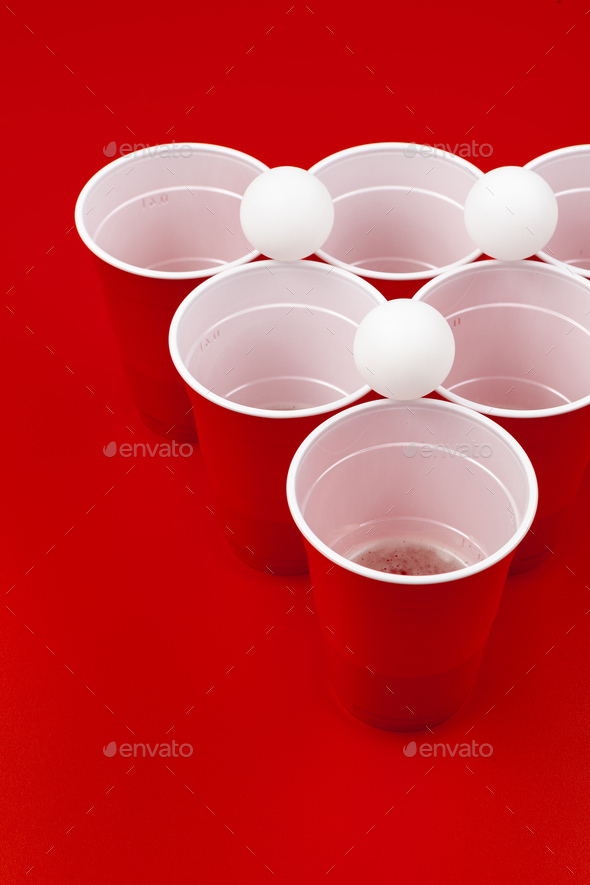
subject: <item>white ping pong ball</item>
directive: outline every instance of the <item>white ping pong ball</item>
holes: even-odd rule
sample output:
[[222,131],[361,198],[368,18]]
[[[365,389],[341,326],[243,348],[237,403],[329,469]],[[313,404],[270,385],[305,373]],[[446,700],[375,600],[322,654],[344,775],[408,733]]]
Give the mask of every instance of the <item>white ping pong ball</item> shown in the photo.
[[429,304],[411,299],[397,299],[378,306],[368,313],[361,322],[356,333],[353,346],[355,364],[361,376],[368,385],[383,396],[400,401],[416,399],[429,394],[445,380],[452,367],[455,354],[455,342],[451,328],[442,314]]
[[470,238],[485,253],[493,258],[507,261],[524,259],[543,249],[551,238],[557,225],[558,207],[556,198],[549,184],[534,171],[516,166],[506,166],[494,169],[487,173],[473,185],[465,200],[464,215],[465,225]]
[[270,169],[260,174],[247,188],[241,202],[240,219],[244,235],[253,247],[270,258],[281,261],[295,261],[306,257],[321,248],[331,232],[334,220],[334,208],[332,199],[326,186],[313,174],[299,167],[283,166]]

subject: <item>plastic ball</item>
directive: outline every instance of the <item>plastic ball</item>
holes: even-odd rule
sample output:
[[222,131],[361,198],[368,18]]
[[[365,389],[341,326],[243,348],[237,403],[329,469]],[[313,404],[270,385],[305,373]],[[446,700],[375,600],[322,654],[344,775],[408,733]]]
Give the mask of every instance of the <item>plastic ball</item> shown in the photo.
[[493,258],[510,261],[524,259],[543,249],[551,238],[557,225],[558,207],[556,198],[549,184],[534,171],[516,166],[507,166],[495,169],[487,173],[473,185],[466,199],[464,211],[465,226],[470,237],[481,250]]
[[360,323],[355,336],[353,348],[356,367],[366,383],[383,396],[400,401],[416,399],[426,395],[442,384],[452,368],[455,354],[455,343],[452,331],[443,315],[429,304],[417,300],[399,299],[382,304],[370,311]]
[[244,234],[252,246],[270,258],[282,261],[294,261],[310,255],[322,246],[331,232],[334,220],[334,208],[332,199],[326,186],[310,172],[297,167],[285,166],[271,169],[260,174],[249,186],[243,196],[240,211],[240,219]]

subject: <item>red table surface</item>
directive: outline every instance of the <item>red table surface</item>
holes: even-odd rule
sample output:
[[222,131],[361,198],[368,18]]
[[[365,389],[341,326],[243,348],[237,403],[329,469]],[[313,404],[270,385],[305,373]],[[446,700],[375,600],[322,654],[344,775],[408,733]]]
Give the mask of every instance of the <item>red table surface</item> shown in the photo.
[[[2,513],[0,883],[538,883],[589,882],[588,662],[590,565],[587,558],[590,474],[586,474],[566,538],[548,562],[536,570],[508,580],[474,692],[457,715],[433,731],[406,735],[380,732],[354,719],[336,702],[324,668],[322,636],[307,575],[288,580],[252,571],[227,551],[215,520],[201,457],[104,457],[107,444],[162,442],[142,426],[129,398],[91,260],[73,227],[74,203],[84,182],[124,146],[200,140],[238,148],[272,165],[309,166],[338,149],[379,140],[470,146],[471,159],[483,169],[525,162],[548,150],[589,141],[587,56],[590,32],[588,1],[466,3],[340,4],[332,0],[253,4],[95,4],[91,7],[12,0],[2,8],[4,288],[2,311]],[[486,758],[404,756],[401,748],[410,741],[490,744],[494,752]],[[191,756],[106,757],[102,748],[112,742],[162,744],[191,745]]]

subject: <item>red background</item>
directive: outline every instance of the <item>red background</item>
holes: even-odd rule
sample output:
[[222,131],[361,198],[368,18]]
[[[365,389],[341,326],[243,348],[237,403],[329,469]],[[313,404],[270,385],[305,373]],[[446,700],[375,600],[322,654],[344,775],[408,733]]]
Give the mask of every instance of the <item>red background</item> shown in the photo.
[[[210,493],[198,450],[191,459],[104,457],[108,442],[160,442],[140,423],[128,395],[91,261],[72,224],[75,199],[86,180],[108,161],[102,147],[202,140],[240,149],[271,165],[310,165],[336,150],[373,141],[492,145],[492,157],[471,157],[481,168],[524,163],[547,150],[590,141],[587,100],[590,17],[586,0],[501,0],[492,6],[423,2],[394,5],[367,0],[347,7],[333,0],[257,4],[102,3],[82,12],[80,6],[11,0],[2,18],[4,287],[2,310],[2,513],[0,791],[0,883],[317,883],[533,883],[588,882],[588,658],[590,583],[587,544],[590,474],[586,476],[564,543],[543,567],[508,581],[475,690],[459,713],[434,731],[407,736],[380,732],[353,719],[335,701],[324,668],[321,635],[307,576],[287,580],[251,571],[228,553],[210,510]],[[419,741],[490,743],[494,754],[486,759],[404,757],[402,748],[413,736]],[[171,742],[193,745],[191,758],[106,758],[101,749],[109,742]]]

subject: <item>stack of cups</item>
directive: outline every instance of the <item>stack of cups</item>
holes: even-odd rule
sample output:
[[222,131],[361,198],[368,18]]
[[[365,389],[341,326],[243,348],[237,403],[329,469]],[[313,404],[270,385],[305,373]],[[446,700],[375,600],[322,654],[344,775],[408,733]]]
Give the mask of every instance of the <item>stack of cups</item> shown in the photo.
[[[590,290],[585,249],[562,224],[541,259],[572,264],[574,272],[533,262],[481,261],[462,219],[466,196],[483,172],[460,157],[424,146],[386,143],[354,147],[322,160],[309,171],[327,186],[335,207],[335,224],[316,261],[259,261],[242,233],[238,212],[246,187],[268,167],[237,151],[199,144],[143,150],[111,163],[86,185],[75,208],[78,231],[96,259],[135,402],[148,427],[180,439],[195,439],[195,422],[215,501],[215,514],[233,552],[248,565],[279,575],[310,571],[334,689],[345,707],[365,722],[387,729],[412,730],[440,723],[458,709],[474,684],[508,571],[530,568],[549,556],[563,529],[590,452]],[[353,360],[353,342],[360,321],[386,298],[414,297],[437,308],[453,328],[457,356],[450,374],[433,398],[403,404],[379,398],[362,383]],[[546,177],[561,199],[579,204],[579,194],[560,157],[584,165],[581,147],[547,155],[528,165]]]
[[191,143],[158,146],[131,153],[107,165],[88,181],[76,203],[75,220],[79,235],[94,257],[131,394],[144,423],[155,432],[177,440],[196,441],[196,436],[190,401],[169,357],[167,338],[170,321],[180,302],[198,282],[222,270],[246,263],[260,254],[251,249],[241,230],[239,215],[241,199],[248,185],[268,167],[240,151],[212,145]]

